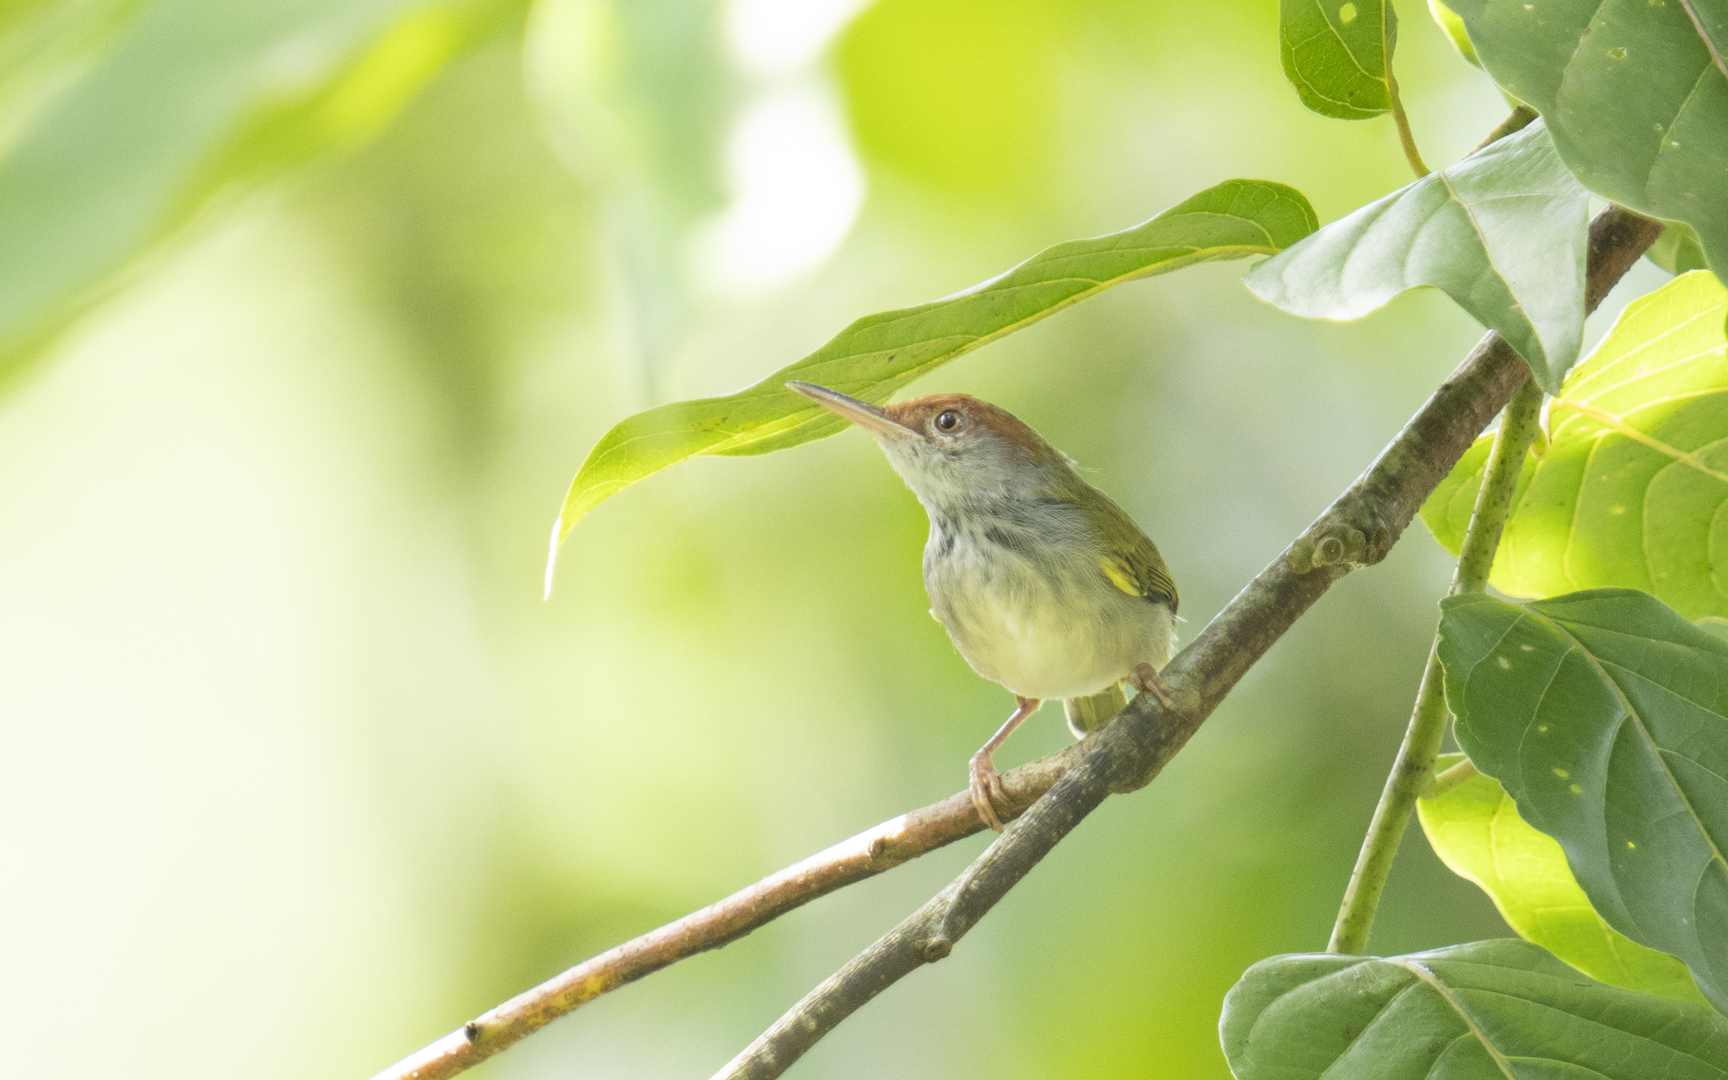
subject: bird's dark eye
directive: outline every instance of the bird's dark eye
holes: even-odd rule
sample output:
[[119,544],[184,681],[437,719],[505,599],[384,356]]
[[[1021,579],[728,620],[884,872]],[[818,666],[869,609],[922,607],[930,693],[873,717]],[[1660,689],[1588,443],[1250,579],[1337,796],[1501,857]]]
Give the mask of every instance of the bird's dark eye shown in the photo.
[[950,410],[941,413],[936,419],[936,425],[939,430],[946,432],[952,432],[960,426],[960,418],[957,412]]

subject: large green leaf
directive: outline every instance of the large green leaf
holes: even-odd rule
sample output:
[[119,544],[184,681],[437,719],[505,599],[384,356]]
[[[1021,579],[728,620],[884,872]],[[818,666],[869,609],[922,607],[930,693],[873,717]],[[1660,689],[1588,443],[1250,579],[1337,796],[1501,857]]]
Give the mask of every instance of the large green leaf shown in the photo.
[[1277,257],[1261,262],[1246,278],[1249,287],[1263,299],[1297,315],[1348,320],[1368,314],[1407,289],[1425,285],[1439,287],[1486,326],[1498,331],[1529,363],[1543,387],[1556,389],[1577,356],[1582,337],[1588,196],[1558,158],[1540,120],[1436,174],[1425,177],[1330,224]]
[[1276,956],[1251,967],[1226,997],[1220,1031],[1224,1051],[1236,1080],[1640,1080],[1718,1080],[1728,1076],[1728,1019],[1706,1008],[1608,986],[1587,979],[1534,944],[1504,938],[1389,958],[1329,954]]
[[104,18],[12,27],[20,34],[35,33],[21,66],[39,68],[42,87],[13,87],[0,101],[0,129],[11,128],[0,167],[0,378],[97,297],[120,270],[182,226],[215,195],[331,148],[351,147],[375,135],[445,62],[494,26],[515,0],[361,0],[161,0],[151,3],[90,5]]
[[[1494,586],[1511,595],[1541,597],[1601,586],[1637,588],[1653,593],[1687,617],[1728,616],[1728,581],[1718,566],[1728,540],[1728,346],[1723,328],[1728,292],[1711,273],[1696,270],[1631,303],[1591,357],[1575,369],[1550,408],[1548,444],[1543,457],[1528,460],[1490,579]],[[1467,454],[1421,509],[1424,520],[1442,543],[1456,553],[1479,484],[1488,444],[1485,436]]]
[[[1559,843],[1525,823],[1518,815],[1515,804],[1495,779],[1479,773],[1436,798],[1420,800],[1417,807],[1422,826],[1434,850],[1450,869],[1485,889],[1508,924],[1525,939],[1544,948],[1591,977],[1607,984],[1706,1005],[1684,964],[1672,956],[1641,946],[1612,929],[1598,916],[1572,874]],[[1437,771],[1465,760],[1462,754],[1451,754],[1435,762]]]
[[575,476],[554,529],[551,557],[575,523],[597,504],[618,491],[677,462],[701,454],[757,454],[791,447],[841,431],[846,422],[783,386],[790,377],[808,381],[872,402],[882,402],[908,383],[955,358],[1113,286],[1201,262],[1277,252],[1312,232],[1318,222],[1307,199],[1291,187],[1266,181],[1232,180],[1207,190],[1133,228],[1104,236],[1058,244],[978,286],[933,303],[861,317],[816,351],[747,388],[728,396],[667,404],[626,419],[603,436]]
[[1728,31],[1728,7],[1718,0],[1449,0],[1450,5],[1464,20],[1483,66],[1508,93],[1536,108],[1546,117],[1561,157],[1587,187],[1606,198],[1657,217],[1687,222],[1697,230],[1713,269],[1728,274],[1728,77],[1720,52]]
[[1338,119],[1365,119],[1383,114],[1392,108],[1389,68],[1396,41],[1397,19],[1390,0],[1351,0],[1280,0],[1280,54],[1285,74],[1308,109]]
[[1482,594],[1451,597],[1443,602],[1439,652],[1459,743],[1481,771],[1501,781],[1523,820],[1558,840],[1577,880],[1604,921],[1632,940],[1685,960],[1706,996],[1719,1007],[1728,1005],[1728,745],[1728,642],[1699,629],[1646,593],[1606,588],[1518,606]]

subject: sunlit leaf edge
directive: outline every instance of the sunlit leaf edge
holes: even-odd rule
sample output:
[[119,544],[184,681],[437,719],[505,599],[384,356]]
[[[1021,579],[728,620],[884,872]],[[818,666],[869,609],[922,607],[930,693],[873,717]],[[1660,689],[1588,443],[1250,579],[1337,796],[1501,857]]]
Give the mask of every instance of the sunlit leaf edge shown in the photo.
[[[1720,919],[1721,891],[1714,890],[1717,910],[1699,910],[1704,884],[1728,873],[1722,845],[1711,830],[1721,828],[1722,806],[1701,806],[1676,776],[1676,759],[1709,772],[1698,757],[1713,753],[1695,720],[1705,712],[1728,724],[1720,709],[1693,697],[1708,694],[1706,669],[1681,664],[1681,649],[1728,669],[1728,642],[1688,622],[1653,595],[1632,589],[1602,587],[1518,605],[1481,593],[1443,599],[1439,646],[1448,705],[1457,718],[1456,737],[1480,771],[1499,780],[1515,801],[1521,819],[1560,842],[1576,879],[1603,920],[1634,942],[1677,956],[1690,968],[1699,989],[1720,1009],[1728,997],[1718,953],[1701,938],[1704,914]],[[1599,734],[1578,727],[1580,679],[1560,680],[1562,665],[1574,655],[1581,656],[1605,701]],[[1660,832],[1674,821],[1693,842],[1681,860],[1703,858],[1703,869],[1669,871],[1669,891],[1653,901],[1648,882],[1659,883],[1676,841]],[[1561,644],[1553,672],[1517,689],[1520,667],[1508,657],[1532,656],[1541,664],[1543,637]],[[1534,702],[1508,720],[1506,695],[1539,686]],[[1634,872],[1620,860],[1632,851],[1659,861]],[[1688,898],[1690,913],[1678,918],[1663,905],[1679,895]],[[1623,655],[1628,642],[1642,642],[1652,649],[1632,662]],[[1636,689],[1643,684],[1662,687],[1668,697],[1648,699]],[[1609,815],[1609,778],[1614,777],[1618,811]],[[1539,724],[1550,696],[1564,705]],[[1685,712],[1677,714],[1656,706],[1666,703]],[[1669,687],[1681,680],[1691,694]]]
[[[1432,850],[1450,870],[1484,890],[1506,923],[1525,940],[1544,948],[1588,976],[1606,984],[1710,1007],[1680,959],[1636,943],[1612,928],[1593,909],[1571,871],[1559,842],[1518,817],[1515,801],[1493,777],[1477,773],[1447,792],[1417,802],[1418,817]],[[1472,803],[1481,803],[1486,798],[1494,803],[1494,824],[1490,826],[1494,882],[1486,881],[1445,829],[1450,826],[1471,826]],[[1433,766],[1436,774],[1469,760],[1461,753],[1441,754]],[[1556,910],[1585,912],[1557,928],[1552,920]],[[1519,884],[1535,881],[1535,892],[1520,892]],[[1561,892],[1571,897],[1563,907],[1554,906]]]
[[[1580,509],[1595,505],[1581,502],[1576,486],[1558,494],[1536,486],[1539,479],[1547,482],[1552,461],[1564,464],[1571,444],[1584,437],[1595,443],[1628,437],[1571,408],[1569,402],[1583,390],[1587,399],[1625,383],[1599,384],[1599,376],[1669,339],[1686,326],[1719,327],[1728,309],[1728,292],[1711,272],[1700,269],[1683,274],[1630,302],[1592,352],[1571,370],[1557,400],[1551,403],[1542,454],[1531,453],[1521,474],[1490,580],[1496,588],[1513,597],[1540,598],[1588,587],[1625,587],[1646,589],[1689,617],[1728,611],[1728,603],[1713,595],[1710,605],[1697,595],[1680,593],[1670,579],[1659,582],[1611,576],[1579,580],[1570,567],[1566,584],[1545,588],[1533,568],[1559,560],[1579,532],[1590,528],[1579,520]],[[1483,435],[1423,504],[1421,516],[1438,543],[1456,556],[1492,435]],[[1553,502],[1556,494],[1567,495],[1558,501],[1569,507],[1564,544],[1559,552],[1544,554],[1538,547],[1543,500]],[[1638,551],[1622,557],[1637,565],[1648,565],[1653,537],[1673,538],[1660,527],[1640,527]],[[1647,488],[1636,510],[1641,516],[1652,513]],[[1704,353],[1693,353],[1685,362],[1694,365]],[[1675,457],[1670,466],[1686,467],[1687,462]],[[1640,379],[1649,374],[1633,369],[1628,374]]]
[[1459,56],[1473,66],[1481,69],[1481,63],[1469,38],[1462,18],[1441,0],[1426,0],[1432,18],[1448,37]]

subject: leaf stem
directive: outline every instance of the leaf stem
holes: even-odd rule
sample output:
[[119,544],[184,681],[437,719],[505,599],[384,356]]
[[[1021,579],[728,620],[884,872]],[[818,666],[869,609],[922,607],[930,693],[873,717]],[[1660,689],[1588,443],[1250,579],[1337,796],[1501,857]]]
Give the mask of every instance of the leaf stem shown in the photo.
[[1478,152],[1501,139],[1519,131],[1533,122],[1540,114],[1528,105],[1518,104],[1503,122],[1495,129],[1473,150],[1472,154]]
[[1516,485],[1529,449],[1536,437],[1540,426],[1540,410],[1545,395],[1533,380],[1522,385],[1507,407],[1501,428],[1496,434],[1485,469],[1486,475],[1461,547],[1451,594],[1481,592],[1485,590]]
[[1431,171],[1424,162],[1417,148],[1409,121],[1403,106],[1393,69],[1393,44],[1390,38],[1390,28],[1395,24],[1392,17],[1390,0],[1387,0],[1382,17],[1382,46],[1384,61],[1384,76],[1392,112],[1404,155],[1418,179],[1428,175]]
[[1473,762],[1466,758],[1434,776],[1432,784],[1419,795],[1424,799],[1436,799],[1478,775],[1478,771]]
[[[1416,799],[1434,788],[1432,769],[1448,720],[1437,636],[1431,648],[1407,731],[1376,808],[1333,929],[1327,952],[1359,954],[1363,952],[1395,855],[1405,833]],[[1480,592],[1485,588],[1521,468],[1537,432],[1543,392],[1532,380],[1525,380],[1513,397],[1491,448],[1485,475],[1466,533],[1449,594]]]

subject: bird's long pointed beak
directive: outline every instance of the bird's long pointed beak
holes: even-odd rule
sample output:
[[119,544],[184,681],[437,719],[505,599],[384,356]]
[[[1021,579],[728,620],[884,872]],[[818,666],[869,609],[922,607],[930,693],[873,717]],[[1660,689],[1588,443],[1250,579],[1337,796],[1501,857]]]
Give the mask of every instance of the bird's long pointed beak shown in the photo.
[[892,438],[918,437],[920,433],[892,418],[881,408],[825,388],[805,382],[792,380],[783,384],[788,388],[814,401],[846,419],[873,433]]

